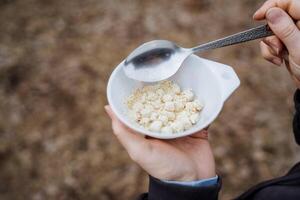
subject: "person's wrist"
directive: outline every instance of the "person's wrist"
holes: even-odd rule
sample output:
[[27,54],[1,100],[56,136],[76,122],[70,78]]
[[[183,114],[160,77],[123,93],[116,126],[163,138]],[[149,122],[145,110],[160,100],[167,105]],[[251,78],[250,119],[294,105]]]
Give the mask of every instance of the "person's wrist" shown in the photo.
[[216,172],[214,171],[211,172],[203,175],[197,176],[199,177],[195,180],[207,179],[212,178],[216,176]]
[[196,173],[193,175],[184,175],[180,177],[173,178],[172,181],[176,181],[185,182],[199,180],[199,179]]
[[216,176],[216,171],[214,167],[211,167],[211,168],[205,171],[206,172],[202,171],[198,171],[198,174],[196,180],[199,180],[211,178]]

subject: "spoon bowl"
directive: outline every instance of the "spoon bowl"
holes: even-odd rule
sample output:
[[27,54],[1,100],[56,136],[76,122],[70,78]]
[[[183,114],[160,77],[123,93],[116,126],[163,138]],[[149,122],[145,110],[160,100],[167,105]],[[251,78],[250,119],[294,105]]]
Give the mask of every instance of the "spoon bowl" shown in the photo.
[[143,44],[133,51],[125,60],[123,68],[125,73],[128,77],[139,81],[150,82],[154,82],[166,79],[175,74],[178,70],[183,62],[191,53],[188,49],[181,48],[174,43],[166,40],[155,40]]

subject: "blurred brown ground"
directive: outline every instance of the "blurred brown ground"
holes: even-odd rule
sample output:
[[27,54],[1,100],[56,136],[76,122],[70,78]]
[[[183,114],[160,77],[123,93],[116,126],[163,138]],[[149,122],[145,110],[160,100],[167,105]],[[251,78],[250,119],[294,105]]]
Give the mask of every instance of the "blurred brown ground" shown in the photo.
[[[106,84],[109,76],[114,68],[130,51],[143,42],[158,38],[172,40],[183,46],[188,47],[242,30],[258,24],[251,19],[252,14],[263,1],[253,0],[215,0],[183,0],[179,1],[167,0],[144,1],[132,0],[72,0],[68,1],[56,0],[1,0],[0,6],[0,199],[30,199],[34,200],[55,199],[85,199],[118,200],[132,199],[147,188],[147,176],[138,166],[133,163],[111,133],[110,123],[103,109],[106,102]],[[294,142],[291,127],[293,108],[292,96],[295,89],[286,71],[272,66],[261,58],[257,41],[213,51],[202,54],[203,57],[231,65],[235,68],[241,80],[241,86],[228,102],[219,118],[211,127],[211,139],[217,161],[218,172],[223,178],[222,199],[229,199],[259,181],[283,174],[294,163],[300,159],[299,152]]]

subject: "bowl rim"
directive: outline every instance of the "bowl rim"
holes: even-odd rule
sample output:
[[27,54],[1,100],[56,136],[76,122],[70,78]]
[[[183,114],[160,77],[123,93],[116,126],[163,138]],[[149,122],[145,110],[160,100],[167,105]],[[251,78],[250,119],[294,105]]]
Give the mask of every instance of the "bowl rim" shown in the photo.
[[[149,131],[143,128],[144,127],[135,126],[131,123],[128,123],[127,120],[123,119],[123,117],[121,113],[117,110],[113,103],[112,98],[113,98],[111,94],[112,89],[112,83],[113,79],[120,70],[122,70],[122,66],[124,62],[124,59],[120,64],[119,63],[115,69],[114,69],[109,78],[107,86],[107,96],[108,102],[112,110],[120,121],[128,127],[139,134],[145,135],[156,138],[161,139],[173,139],[183,137],[194,134],[207,127],[217,118],[221,111],[223,107],[224,103],[224,101],[220,101],[216,110],[215,115],[211,116],[209,120],[208,119],[206,123],[202,124],[202,126],[198,127],[195,126],[187,130],[182,132],[164,135],[165,134],[161,133]],[[220,83],[217,86],[220,92],[220,99],[222,100],[221,95],[222,97],[222,89],[220,84],[221,84],[218,79],[214,73],[210,68],[208,68],[212,73],[215,77],[216,81]],[[197,59],[206,60],[208,60],[193,54],[188,57],[193,57]]]

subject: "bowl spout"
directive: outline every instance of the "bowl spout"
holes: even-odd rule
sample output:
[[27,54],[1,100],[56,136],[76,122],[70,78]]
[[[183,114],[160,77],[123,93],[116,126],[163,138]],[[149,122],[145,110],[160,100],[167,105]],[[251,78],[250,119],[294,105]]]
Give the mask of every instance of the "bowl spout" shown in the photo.
[[215,74],[221,86],[223,102],[225,102],[228,98],[239,86],[240,85],[240,81],[237,75],[234,71],[230,66],[215,62],[208,60],[206,61],[209,62],[208,65],[213,73]]

